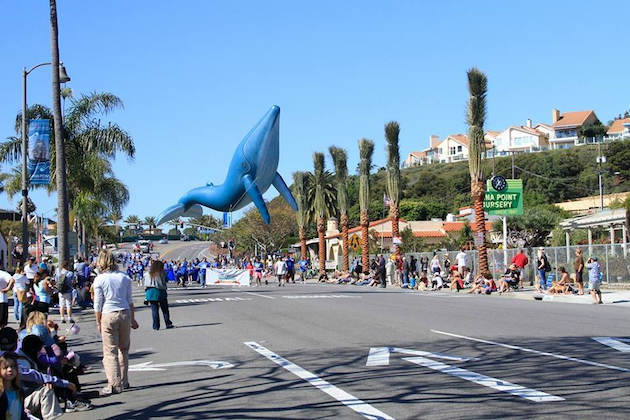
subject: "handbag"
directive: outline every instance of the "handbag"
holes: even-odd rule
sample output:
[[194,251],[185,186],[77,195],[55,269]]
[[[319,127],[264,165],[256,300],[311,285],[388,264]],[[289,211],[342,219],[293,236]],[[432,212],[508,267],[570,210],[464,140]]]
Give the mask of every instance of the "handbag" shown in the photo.
[[147,288],[145,294],[145,299],[148,301],[159,301],[161,296],[160,291],[161,290],[156,288],[152,287],[151,288]]

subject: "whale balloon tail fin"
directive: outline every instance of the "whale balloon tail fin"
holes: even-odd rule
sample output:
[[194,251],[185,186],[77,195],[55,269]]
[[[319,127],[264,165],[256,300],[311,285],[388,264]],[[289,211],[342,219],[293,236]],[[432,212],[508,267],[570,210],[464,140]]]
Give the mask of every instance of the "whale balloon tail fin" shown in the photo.
[[191,217],[195,218],[203,216],[203,209],[201,205],[195,204],[187,210],[183,204],[178,203],[165,209],[158,217],[156,223],[156,227],[168,221],[176,219],[180,217]]

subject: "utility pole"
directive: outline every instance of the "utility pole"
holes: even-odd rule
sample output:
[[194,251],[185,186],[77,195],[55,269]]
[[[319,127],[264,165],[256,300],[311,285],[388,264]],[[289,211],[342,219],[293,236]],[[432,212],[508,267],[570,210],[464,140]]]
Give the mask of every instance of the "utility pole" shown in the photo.
[[603,190],[602,173],[603,175],[602,168],[602,164],[606,162],[606,157],[602,155],[601,147],[601,143],[602,142],[598,143],[598,155],[596,161],[598,165],[598,176],[599,184],[600,206],[600,211],[603,211],[604,207],[603,198]]
[[512,151],[511,155],[512,173],[512,179],[515,179],[515,162],[514,151]]

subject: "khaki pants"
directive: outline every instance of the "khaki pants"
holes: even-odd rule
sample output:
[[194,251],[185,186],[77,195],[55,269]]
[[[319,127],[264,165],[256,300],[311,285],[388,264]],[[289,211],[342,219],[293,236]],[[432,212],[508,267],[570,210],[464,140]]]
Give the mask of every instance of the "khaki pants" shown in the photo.
[[53,390],[44,385],[43,385],[24,399],[24,407],[30,411],[32,415],[45,420],[51,420],[60,417],[64,412],[61,408]]
[[101,319],[101,330],[103,346],[103,363],[108,382],[108,386],[115,392],[122,392],[124,386],[128,384],[128,375],[130,340],[131,324],[131,314],[129,310],[107,313],[103,313]]

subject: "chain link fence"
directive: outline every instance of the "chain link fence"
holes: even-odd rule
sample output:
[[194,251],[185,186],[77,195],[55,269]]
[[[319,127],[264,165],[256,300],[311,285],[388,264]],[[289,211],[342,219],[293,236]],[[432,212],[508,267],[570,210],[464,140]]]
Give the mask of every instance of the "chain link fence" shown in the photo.
[[[575,252],[578,248],[582,250],[582,254],[585,263],[590,256],[597,256],[603,275],[603,280],[607,283],[630,283],[630,262],[627,258],[628,254],[627,246],[616,244],[612,246],[609,244],[605,245],[558,247],[545,247],[546,254],[556,279],[560,277],[558,268],[564,266],[572,277],[574,273],[573,264],[576,257]],[[504,251],[500,249],[488,249],[488,261],[490,270],[495,278],[499,277],[507,270],[504,261]],[[529,249],[523,248],[524,252],[530,261],[525,270],[525,283],[534,281],[536,274],[537,247]],[[468,256],[468,265],[476,273],[478,265],[478,252],[474,251],[465,251]],[[452,264],[456,264],[455,257],[459,251],[437,251],[442,265],[445,258],[445,253],[449,255]],[[422,252],[420,253],[407,253],[408,257],[412,255],[419,260],[424,256],[428,258],[430,262],[435,252]],[[519,249],[509,249],[506,251],[507,257],[508,266]],[[585,270],[585,281],[587,278],[587,270]]]

